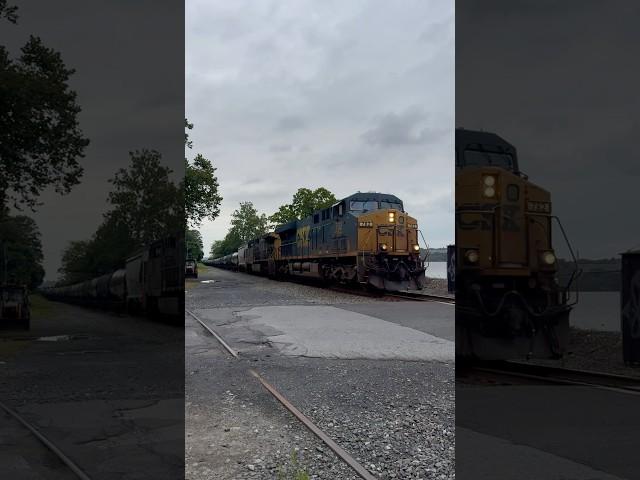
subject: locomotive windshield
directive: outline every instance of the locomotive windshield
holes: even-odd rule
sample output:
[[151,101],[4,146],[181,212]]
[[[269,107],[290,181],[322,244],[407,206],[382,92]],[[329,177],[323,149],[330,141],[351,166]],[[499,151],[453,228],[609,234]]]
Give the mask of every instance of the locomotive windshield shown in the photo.
[[464,166],[493,166],[503,168],[509,170],[514,170],[513,158],[510,154],[473,150],[464,150]]
[[367,211],[374,210],[378,209],[378,201],[350,201],[350,210],[353,211],[363,211],[361,212]]
[[368,201],[350,201],[350,211],[364,212],[373,210],[382,209],[395,209],[403,211],[401,203],[390,201],[379,201],[372,200]]
[[401,203],[385,201],[381,201],[380,204],[380,208],[383,209],[394,209],[398,210],[403,211],[402,205]]

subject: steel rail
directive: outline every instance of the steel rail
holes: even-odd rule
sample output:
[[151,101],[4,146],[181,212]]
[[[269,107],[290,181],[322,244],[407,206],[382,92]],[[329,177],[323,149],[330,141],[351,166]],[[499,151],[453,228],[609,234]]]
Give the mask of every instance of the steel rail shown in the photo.
[[[309,430],[314,434],[342,460],[358,474],[363,480],[378,480],[370,472],[360,464],[308,418],[290,402],[258,373],[253,369],[249,369],[248,372],[261,383],[264,388],[275,398]],[[209,327],[191,311],[185,308],[186,312],[203,326],[208,331],[213,335],[216,339],[234,358],[238,358],[238,353],[227,344],[222,337]]]
[[0,407],[25,427],[42,443],[52,452],[81,480],[92,480],[86,473],[47,438],[15,411],[0,401]]
[[256,378],[270,394],[274,397],[291,413],[304,424],[304,426],[317,436],[321,440],[362,478],[365,480],[378,480],[367,470],[361,465],[308,418],[293,405],[280,393],[259,374],[254,369],[249,369],[250,374]]
[[613,374],[542,365],[533,365],[516,362],[505,361],[494,365],[480,366],[474,366],[473,370],[494,374],[512,376],[551,383],[579,386],[585,386],[635,395],[640,395],[640,379],[636,378]]
[[219,334],[218,334],[204,322],[192,312],[185,308],[185,312],[187,313],[197,321],[210,333],[214,336],[219,343],[225,348],[227,352],[233,356],[234,358],[238,358],[238,353],[229,346]]
[[435,301],[441,303],[445,303],[451,305],[455,305],[455,298],[450,297],[442,295],[430,294],[424,294],[409,292],[395,292],[391,293],[385,293],[384,296],[389,297],[402,298],[411,300],[426,301]]

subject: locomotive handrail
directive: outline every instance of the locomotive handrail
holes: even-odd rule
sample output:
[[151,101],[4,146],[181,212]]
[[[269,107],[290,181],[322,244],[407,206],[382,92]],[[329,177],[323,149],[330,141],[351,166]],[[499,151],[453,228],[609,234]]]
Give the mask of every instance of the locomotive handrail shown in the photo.
[[[430,258],[430,252],[428,244],[421,230],[419,228],[417,231],[422,239],[424,244],[425,244],[425,249],[426,251],[424,259],[421,258],[421,260],[424,264],[427,259]],[[431,262],[427,262],[424,268],[428,268]]]
[[575,298],[575,302],[568,304],[572,306],[577,304],[579,300],[579,290],[577,280],[582,272],[567,235],[559,218],[554,215],[549,216],[556,221],[564,238],[574,263],[574,269],[565,288],[564,293],[566,294],[569,290],[574,280],[576,280]]

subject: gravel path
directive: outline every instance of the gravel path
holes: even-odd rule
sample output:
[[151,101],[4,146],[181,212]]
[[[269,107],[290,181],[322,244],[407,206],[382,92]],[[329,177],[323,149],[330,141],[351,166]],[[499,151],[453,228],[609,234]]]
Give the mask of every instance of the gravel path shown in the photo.
[[570,338],[568,348],[568,352],[562,360],[538,360],[537,363],[548,365],[560,366],[565,368],[587,370],[630,376],[640,378],[640,367],[626,366],[623,361],[622,346],[622,337],[621,333],[584,330],[572,328],[570,332]]
[[[251,478],[294,479],[292,454],[297,455],[309,478],[330,480],[359,478],[246,373],[250,367],[259,372],[307,416],[379,479],[454,479],[454,373],[452,364],[390,360],[344,360],[280,356],[276,350],[266,346],[246,352],[240,360],[229,360],[210,339],[203,337],[187,318],[187,477],[193,480]],[[259,277],[214,269],[203,270],[198,283],[193,282],[187,291],[187,307],[195,310],[220,307],[243,308],[261,305],[309,305],[374,304],[382,300],[346,294],[305,285],[273,281]],[[278,476],[278,468],[289,469],[289,474]]]

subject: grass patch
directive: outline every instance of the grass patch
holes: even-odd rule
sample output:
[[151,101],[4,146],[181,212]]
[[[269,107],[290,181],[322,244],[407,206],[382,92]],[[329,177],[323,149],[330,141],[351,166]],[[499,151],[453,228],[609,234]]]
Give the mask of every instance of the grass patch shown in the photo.
[[[0,341],[0,359],[8,359],[18,354],[22,350],[30,345],[30,341],[26,340],[18,340],[8,339]],[[26,333],[21,331],[17,333],[19,334]]]
[[294,450],[291,454],[290,464],[286,466],[279,466],[277,473],[277,480],[310,480],[310,476],[306,468],[302,465],[298,455],[298,452]]
[[53,308],[51,302],[39,294],[32,294],[29,296],[30,308],[32,316],[34,315],[42,316],[50,312]]

